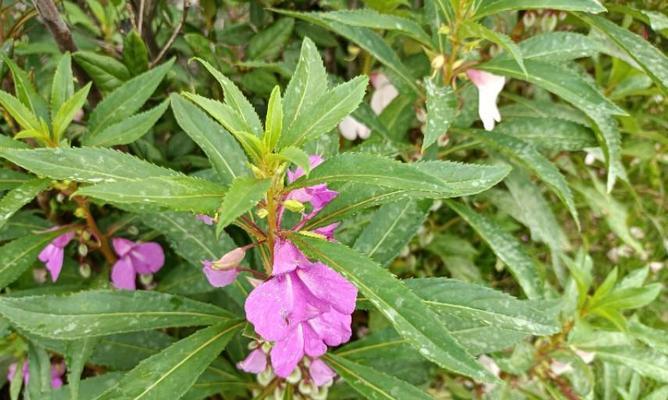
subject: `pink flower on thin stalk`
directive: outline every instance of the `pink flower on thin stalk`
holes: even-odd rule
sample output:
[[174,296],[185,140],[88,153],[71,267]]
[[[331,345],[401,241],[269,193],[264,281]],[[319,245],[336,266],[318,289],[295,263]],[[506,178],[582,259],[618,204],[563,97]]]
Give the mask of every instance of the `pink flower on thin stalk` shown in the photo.
[[505,84],[505,77],[499,76],[483,71],[472,69],[468,69],[466,72],[469,78],[478,89],[479,105],[479,116],[484,126],[485,130],[489,131],[494,130],[495,122],[501,122],[501,116],[497,106],[497,99]]
[[147,275],[155,273],[161,269],[164,264],[165,259],[163,250],[159,244],[154,242],[141,243],[118,237],[112,239],[113,248],[118,256],[118,259],[112,268],[112,284],[119,289],[136,290],[136,278],[137,274]]
[[225,254],[218,260],[213,261],[209,260],[205,260],[202,262],[203,266],[203,271],[209,283],[215,287],[223,287],[232,283],[237,277],[240,271],[239,268],[240,264],[245,256],[245,247],[239,247]]
[[62,269],[64,258],[64,249],[75,236],[75,232],[67,232],[61,235],[60,235],[50,242],[38,255],[38,259],[44,263],[50,275],[53,282],[57,280]]

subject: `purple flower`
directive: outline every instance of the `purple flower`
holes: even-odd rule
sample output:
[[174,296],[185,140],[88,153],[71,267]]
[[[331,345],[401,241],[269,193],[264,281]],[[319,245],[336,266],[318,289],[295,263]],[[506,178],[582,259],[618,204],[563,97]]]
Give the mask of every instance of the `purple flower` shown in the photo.
[[206,260],[202,262],[203,266],[203,271],[210,284],[215,287],[223,287],[229,285],[235,280],[239,273],[239,265],[245,256],[245,250],[243,247],[239,247],[225,254],[218,260],[214,261]]
[[[59,363],[51,363],[51,382],[52,388],[56,389],[63,386],[63,382],[62,377],[65,371],[64,365]],[[29,364],[27,360],[22,365],[23,382],[26,386],[28,385],[30,376],[29,369]],[[16,375],[16,371],[18,366],[16,362],[9,365],[7,377],[8,381],[12,382]]]
[[340,222],[336,222],[331,224],[330,224],[313,230],[313,232],[324,236],[327,240],[331,241],[335,238],[333,238],[334,232],[338,227],[340,224]]
[[310,203],[312,207],[312,212],[305,218],[310,219],[321,210],[335,198],[338,196],[338,192],[329,189],[326,184],[316,185],[293,190],[288,194],[287,199],[292,200],[296,200],[302,203]]
[[50,274],[52,281],[56,282],[62,269],[64,258],[64,249],[67,245],[74,237],[74,232],[67,232],[57,237],[46,246],[38,255],[39,260],[44,263]]
[[317,386],[321,386],[331,384],[336,374],[325,362],[319,359],[317,359],[312,361],[309,367],[309,374],[313,382]]
[[214,218],[204,214],[197,214],[196,217],[196,219],[202,222],[207,225],[213,225],[215,221]]
[[275,246],[274,276],[253,290],[247,299],[245,305],[247,319],[253,324],[256,332],[266,340],[275,342],[270,354],[273,367],[278,376],[286,377],[291,373],[303,356],[318,357],[324,354],[328,346],[336,346],[348,341],[351,335],[351,315],[354,310],[357,293],[357,289],[347,280],[324,264],[317,262],[312,264],[290,241],[282,240]]
[[122,238],[112,238],[113,246],[118,258],[112,269],[112,283],[116,288],[132,290],[136,289],[135,279],[137,274],[152,274],[160,270],[164,264],[164,253],[160,245],[154,242],[138,243]]
[[[288,179],[288,183],[291,183],[295,181],[306,173],[302,167],[298,167],[293,171],[288,170],[287,173]],[[311,170],[318,166],[324,162],[324,158],[319,155],[310,155],[309,158],[309,163]]]
[[262,351],[261,346],[251,352],[243,361],[237,363],[237,367],[245,372],[257,374],[264,371],[267,365],[267,355]]

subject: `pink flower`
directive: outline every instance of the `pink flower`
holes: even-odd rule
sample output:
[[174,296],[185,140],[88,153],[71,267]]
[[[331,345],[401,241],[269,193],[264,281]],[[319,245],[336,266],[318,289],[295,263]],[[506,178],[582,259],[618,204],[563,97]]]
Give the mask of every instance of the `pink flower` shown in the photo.
[[64,258],[64,249],[67,245],[74,237],[74,232],[67,232],[57,237],[40,252],[38,256],[39,260],[44,263],[49,272],[53,283],[57,280],[62,269]]
[[132,290],[136,289],[135,279],[137,274],[147,275],[155,273],[161,269],[164,264],[164,253],[160,245],[154,242],[138,243],[122,238],[113,238],[112,243],[118,259],[112,268],[112,283],[116,288]]
[[317,359],[312,361],[309,367],[309,374],[313,382],[316,386],[320,386],[327,385],[331,384],[336,374],[326,363],[319,359]]
[[501,116],[497,106],[497,99],[505,84],[505,77],[499,76],[483,71],[472,69],[466,71],[467,75],[478,89],[479,96],[479,116],[484,126],[485,130],[489,131],[494,130],[495,122],[501,122]]
[[274,251],[274,276],[253,290],[247,299],[245,305],[247,319],[253,324],[256,332],[265,340],[275,342],[270,354],[273,368],[278,376],[287,377],[305,355],[312,357],[318,357],[324,354],[329,346],[337,346],[348,341],[351,335],[351,315],[354,310],[357,293],[357,289],[347,280],[324,264],[318,262],[312,263],[288,240],[281,240],[276,243]]
[[214,218],[204,214],[197,214],[196,217],[196,219],[202,222],[207,225],[213,225],[215,221]]
[[313,232],[324,236],[327,240],[332,241],[333,239],[334,232],[338,227],[340,224],[340,222],[337,222],[330,224],[313,230]]
[[[297,167],[294,171],[288,170],[287,173],[288,179],[288,183],[292,183],[301,177],[306,173],[302,167]],[[315,168],[324,162],[324,158],[317,154],[315,155],[309,155],[309,164],[311,169]]]
[[370,78],[372,85],[375,89],[374,93],[372,95],[370,103],[372,110],[378,115],[399,95],[398,90],[394,87],[385,74],[381,73],[373,73]]
[[364,124],[360,122],[352,116],[347,116],[339,123],[338,127],[341,134],[345,139],[352,141],[356,140],[357,138],[364,139],[368,139],[371,133],[371,129]]
[[238,268],[245,255],[245,250],[243,247],[239,247],[225,254],[218,260],[214,261],[206,260],[202,262],[203,266],[203,271],[210,284],[215,287],[223,287],[232,283],[237,277],[240,272]]
[[[309,220],[314,216],[335,198],[338,196],[338,192],[329,189],[326,184],[321,184],[293,190],[287,195],[286,200],[295,200],[301,203],[307,203],[311,204],[312,208],[311,212],[305,216],[304,220]],[[300,166],[293,171],[288,171],[288,183],[292,183],[304,175],[304,171]],[[311,155],[308,159],[312,170],[324,162],[324,160],[320,155]]]
[[262,351],[261,346],[251,352],[245,359],[237,364],[237,368],[249,373],[257,374],[264,371],[267,365],[267,355]]
[[[62,377],[65,371],[64,365],[59,363],[51,363],[51,382],[52,388],[56,389],[63,386],[63,382]],[[22,364],[23,383],[27,386],[29,382],[30,375],[29,368],[29,364],[27,360]],[[8,381],[13,381],[16,375],[16,371],[18,366],[16,362],[9,365],[7,377]]]

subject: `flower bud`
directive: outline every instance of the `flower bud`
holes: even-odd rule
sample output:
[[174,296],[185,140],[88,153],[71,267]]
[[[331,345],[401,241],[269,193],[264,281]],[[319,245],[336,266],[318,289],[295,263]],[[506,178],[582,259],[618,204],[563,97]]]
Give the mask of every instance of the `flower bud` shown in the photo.
[[234,268],[238,267],[241,262],[245,256],[245,250],[243,247],[239,247],[222,256],[219,260],[212,262],[211,268],[215,270],[225,270]]
[[348,45],[347,50],[350,55],[354,57],[358,55],[360,52],[360,48],[356,46],[352,45]]
[[301,369],[298,367],[293,370],[293,371],[286,379],[286,381],[292,384],[297,384],[302,378],[302,376]]
[[303,380],[299,382],[298,389],[299,392],[305,395],[307,395],[311,394],[313,389],[310,383],[306,383],[308,382]]
[[266,386],[274,379],[275,375],[272,368],[270,367],[258,374],[257,375],[257,382],[262,386]]
[[305,208],[304,204],[296,200],[292,199],[287,199],[283,204],[285,208],[293,212],[297,212],[298,213],[303,212]]
[[261,208],[256,211],[256,215],[261,219],[267,218],[268,212],[265,208]]
[[83,257],[85,257],[88,253],[88,248],[86,244],[84,243],[80,243],[78,247],[78,254]]
[[86,212],[83,208],[79,207],[77,207],[74,212],[74,215],[78,218],[82,218],[82,219],[86,217]]
[[56,196],[56,200],[60,203],[62,203],[64,201],[65,197],[62,193],[58,193]]
[[83,263],[79,265],[79,273],[84,279],[88,279],[91,275],[91,268],[89,264],[87,263]]
[[87,241],[91,239],[92,236],[90,232],[86,230],[82,230],[80,234],[81,238],[83,241]]
[[525,27],[529,27],[533,26],[536,20],[536,16],[535,13],[531,12],[525,12],[522,18],[523,24],[524,22]]
[[436,70],[440,69],[444,66],[445,62],[445,56],[441,54],[438,55],[432,59],[431,64],[432,69]]
[[132,225],[127,228],[127,231],[129,235],[133,235],[134,236],[139,234],[139,230],[136,226]]
[[140,282],[145,286],[146,286],[150,285],[153,281],[153,274],[140,274],[139,277]]

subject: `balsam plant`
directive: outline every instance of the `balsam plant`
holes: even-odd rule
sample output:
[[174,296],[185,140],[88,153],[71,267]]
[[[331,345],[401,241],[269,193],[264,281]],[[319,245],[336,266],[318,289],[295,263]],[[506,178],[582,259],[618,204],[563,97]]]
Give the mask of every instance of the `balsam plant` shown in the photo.
[[[35,9],[0,8],[0,42],[0,110],[2,114],[0,198],[0,332],[8,398],[53,399],[432,399],[667,399],[668,365],[661,278],[667,250],[665,231],[665,95],[668,58],[656,47],[665,41],[666,15],[627,4],[602,4],[595,0],[497,1],[488,0],[364,1],[364,7],[334,0],[310,5],[290,1],[233,3],[202,0],[198,6],[157,1],[62,4],[39,0]],[[39,62],[45,43],[37,12],[64,53]]]

